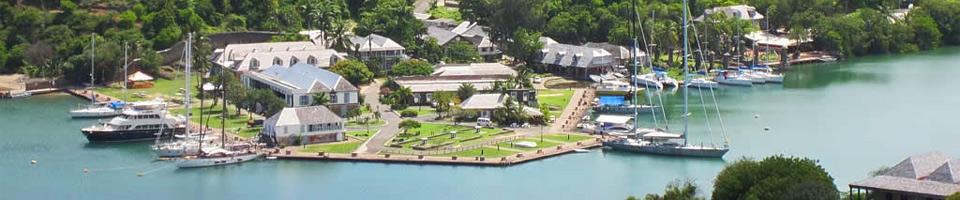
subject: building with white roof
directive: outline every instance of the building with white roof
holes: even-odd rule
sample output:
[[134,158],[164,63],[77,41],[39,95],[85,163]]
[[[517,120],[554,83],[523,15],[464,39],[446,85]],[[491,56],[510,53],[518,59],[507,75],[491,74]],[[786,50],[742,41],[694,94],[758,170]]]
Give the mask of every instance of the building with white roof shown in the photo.
[[[473,63],[469,64],[452,64],[436,65],[434,73],[428,76],[399,77],[394,81],[401,87],[409,87],[413,93],[412,99],[407,99],[414,104],[423,105],[432,103],[432,94],[439,91],[456,92],[462,84],[471,84],[478,92],[485,92],[493,90],[494,83],[498,81],[506,81],[508,77],[516,76],[517,72],[513,69],[507,66],[497,63]],[[536,90],[512,89],[508,92],[513,96],[520,98],[521,102],[525,102],[535,101]]]
[[350,36],[349,39],[354,45],[358,47],[357,52],[358,59],[369,63],[374,58],[381,58],[378,68],[385,71],[389,71],[393,65],[409,58],[405,53],[405,48],[401,45],[389,38],[375,34],[371,34],[367,36]]
[[300,137],[303,144],[307,144],[331,142],[341,141],[345,140],[345,120],[334,113],[324,106],[311,106],[305,107],[285,108],[267,119],[264,123],[263,133],[278,143],[289,145],[294,145],[297,137]]
[[358,92],[358,88],[353,85],[340,75],[305,63],[299,63],[289,67],[275,66],[259,71],[251,71],[242,75],[242,80],[246,86],[259,89],[271,89],[283,99],[291,107],[297,107],[310,106],[313,101],[313,94],[322,93],[328,94],[329,102],[329,107],[334,111],[342,115],[346,114],[347,110],[358,107],[359,103]]
[[864,195],[865,199],[931,199],[942,200],[949,195],[960,192],[960,159],[950,157],[938,151],[935,151],[908,157],[881,175],[849,184],[850,192],[851,195],[858,194]]
[[701,23],[711,15],[717,14],[721,14],[743,20],[748,20],[759,26],[761,25],[762,20],[765,16],[757,12],[755,7],[746,5],[735,5],[731,6],[716,7],[704,10],[703,15],[699,16],[693,20]]
[[588,79],[589,75],[594,74],[601,74],[607,71],[613,70],[617,64],[615,56],[602,48],[564,44],[558,43],[551,39],[542,37],[540,41],[545,43],[544,47],[541,49],[540,62],[549,66],[554,74],[570,76],[582,79]]
[[234,66],[231,69],[242,72],[249,71],[258,71],[267,69],[273,66],[278,66],[289,67],[298,63],[304,63],[321,68],[328,68],[341,60],[346,60],[345,56],[331,49],[319,49],[317,50],[296,51],[276,52],[259,52],[249,53],[244,59],[239,62],[235,62]]

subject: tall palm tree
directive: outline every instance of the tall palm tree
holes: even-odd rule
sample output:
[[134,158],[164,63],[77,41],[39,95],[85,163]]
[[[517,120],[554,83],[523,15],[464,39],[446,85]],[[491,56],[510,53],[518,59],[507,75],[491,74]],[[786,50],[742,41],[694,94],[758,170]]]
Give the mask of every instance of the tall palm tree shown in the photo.
[[354,50],[355,55],[359,50],[359,46],[354,45],[348,37],[348,23],[345,19],[341,18],[336,18],[331,24],[329,30],[324,31],[324,37],[325,43],[329,43],[328,47],[341,52],[346,51]]

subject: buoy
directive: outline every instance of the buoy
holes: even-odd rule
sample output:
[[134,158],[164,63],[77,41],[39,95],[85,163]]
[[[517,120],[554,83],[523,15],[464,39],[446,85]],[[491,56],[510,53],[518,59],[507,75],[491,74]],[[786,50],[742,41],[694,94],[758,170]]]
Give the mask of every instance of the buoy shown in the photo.
[[84,168],[83,171],[84,174],[86,174],[90,171],[86,168]]
[[761,115],[758,114],[754,115],[754,118],[759,118],[760,116]]
[[770,129],[770,127],[764,127],[765,132],[766,131],[769,131]]
[[31,160],[31,162],[29,163],[33,164],[37,164],[37,161],[35,160]]
[[137,177],[141,177],[144,175],[141,173],[137,173]]

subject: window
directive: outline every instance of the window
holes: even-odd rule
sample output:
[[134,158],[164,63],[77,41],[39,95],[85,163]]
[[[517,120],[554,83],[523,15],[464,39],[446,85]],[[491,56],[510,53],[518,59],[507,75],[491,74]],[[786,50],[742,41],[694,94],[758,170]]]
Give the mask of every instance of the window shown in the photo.
[[337,98],[338,100],[337,96],[337,93],[335,92],[331,92],[329,95],[329,103],[333,104],[338,103]]
[[307,59],[307,64],[314,65],[318,64],[317,63],[317,59],[313,56],[309,56]]
[[277,65],[281,66],[283,65],[283,61],[280,59],[279,58],[275,58],[273,62],[273,65]]
[[426,100],[424,101],[428,101],[432,102],[432,93],[427,93],[426,96]]
[[251,59],[250,64],[249,62],[249,66],[250,70],[255,70],[259,68],[259,61],[256,59]]
[[413,95],[414,99],[413,100],[414,103],[419,103],[420,97],[420,95]]
[[310,105],[310,100],[308,95],[302,95],[304,96],[300,96],[300,105],[303,106]]
[[344,93],[344,101],[342,102],[346,103],[350,103],[352,102],[350,98],[351,96],[350,94],[352,93],[346,92],[348,93]]
[[300,62],[298,58],[294,57],[291,57],[290,62],[291,65],[296,64]]

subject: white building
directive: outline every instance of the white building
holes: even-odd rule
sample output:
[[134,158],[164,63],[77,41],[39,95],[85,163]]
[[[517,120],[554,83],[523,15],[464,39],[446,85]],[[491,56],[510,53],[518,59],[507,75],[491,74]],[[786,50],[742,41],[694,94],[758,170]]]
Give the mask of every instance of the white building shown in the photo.
[[702,22],[710,16],[718,13],[723,14],[727,16],[742,20],[746,20],[750,21],[755,25],[761,26],[762,30],[766,27],[761,23],[765,16],[757,12],[755,7],[746,5],[734,5],[732,6],[715,7],[713,8],[704,10],[703,15],[694,19],[694,21],[698,22]]
[[438,26],[427,26],[427,34],[422,37],[422,39],[431,38],[436,38],[439,45],[444,46],[455,41],[466,41],[476,47],[478,54],[487,61],[492,61],[497,59],[502,53],[496,44],[494,44],[489,35],[490,28],[473,22],[464,21],[455,27],[451,28],[446,28]]
[[238,44],[231,44],[221,49],[215,50],[213,54],[213,62],[220,66],[237,72],[256,71],[262,70],[274,66],[280,66],[289,67],[297,63],[303,62],[317,67],[326,68],[341,60],[345,60],[345,54],[337,52],[331,49],[325,49],[323,46],[317,45],[312,42],[278,42],[274,43],[260,43]]
[[242,80],[246,86],[261,89],[271,89],[283,99],[291,107],[297,107],[310,106],[313,101],[313,94],[322,93],[326,93],[330,100],[328,105],[334,112],[338,112],[341,115],[345,115],[347,110],[355,108],[359,106],[358,88],[353,85],[340,75],[305,63],[298,63],[290,67],[276,66],[260,71],[251,71],[242,75]]
[[555,74],[569,76],[581,79],[586,79],[592,74],[602,74],[607,71],[612,71],[617,64],[617,57],[604,49],[591,47],[557,43],[556,41],[546,37],[541,37],[539,40],[545,44],[541,51],[540,62],[550,67],[550,70]]
[[352,55],[357,57],[356,59],[368,62],[375,58],[379,58],[380,63],[378,67],[382,70],[389,71],[393,65],[409,58],[405,53],[405,48],[401,45],[390,39],[376,34],[371,34],[367,36],[350,36],[349,40],[360,49],[356,49],[359,55]]
[[284,144],[291,145],[295,143],[297,137],[300,137],[303,144],[307,144],[344,141],[346,130],[343,118],[338,116],[325,107],[321,106],[311,106],[309,107],[285,108],[281,111],[267,119],[264,123],[263,133],[271,138],[275,138],[277,142]]

